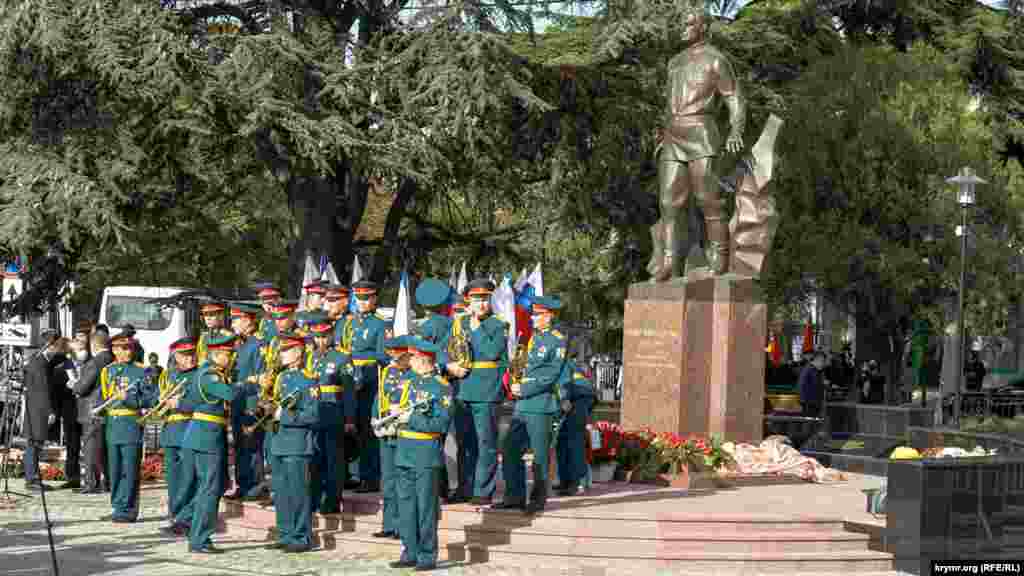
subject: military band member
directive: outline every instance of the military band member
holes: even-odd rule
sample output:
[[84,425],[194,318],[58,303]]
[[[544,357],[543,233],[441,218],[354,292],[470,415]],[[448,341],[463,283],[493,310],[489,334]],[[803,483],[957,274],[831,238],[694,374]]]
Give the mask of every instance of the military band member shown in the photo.
[[[166,533],[181,536],[188,533],[191,519],[180,518],[182,523],[178,523],[179,515],[194,495],[195,484],[188,481],[191,470],[186,471],[186,466],[192,466],[193,462],[184,458],[182,446],[185,432],[191,419],[191,413],[177,409],[170,410],[165,418],[160,437],[160,443],[164,453],[164,470],[168,493],[168,516],[171,524],[161,530]],[[174,357],[173,366],[162,372],[159,378],[159,390],[161,398],[167,398],[174,388],[179,387],[178,395],[189,403],[195,400],[195,391],[194,378],[196,374],[196,339],[192,337],[185,337],[174,342],[169,349]]]
[[261,314],[261,308],[255,305],[244,303],[232,304],[230,311],[237,337],[237,346],[234,377],[236,386],[243,388],[244,392],[231,405],[231,427],[235,453],[235,478],[236,490],[229,498],[255,499],[261,496],[260,484],[263,478],[263,446],[264,436],[262,431],[256,431],[249,435],[243,434],[243,428],[255,423],[255,418],[246,413],[247,397],[259,395],[259,376],[263,371],[263,359],[261,353],[263,343],[257,336],[258,325],[257,320]]
[[[325,309],[334,326],[333,331],[333,346],[340,346],[342,343],[343,329],[345,325],[345,321],[349,314],[350,296],[350,291],[348,287],[340,284],[330,284],[325,287]],[[350,354],[349,350],[342,350],[343,353]]]
[[277,542],[266,547],[295,553],[308,551],[312,545],[312,500],[310,496],[310,480],[315,431],[319,418],[319,388],[311,373],[304,366],[305,338],[297,333],[280,333],[278,337],[283,371],[276,379],[275,387],[279,392],[279,404],[273,417],[280,425],[273,437],[271,451],[273,459],[272,469],[276,518]]
[[274,305],[281,301],[281,291],[275,287],[273,283],[264,282],[255,285],[255,289],[260,300],[264,314],[260,316],[257,332],[257,338],[266,343],[277,334],[276,327],[272,314]]
[[452,297],[452,319],[467,312],[467,302],[465,298],[462,294],[454,294]]
[[136,343],[133,338],[120,333],[111,340],[112,350],[115,361],[101,370],[100,375],[101,392],[103,401],[117,398],[105,411],[105,424],[107,459],[107,470],[111,485],[112,523],[130,523],[136,521],[138,514],[138,489],[143,431],[138,421],[139,411],[152,405],[152,399],[148,398],[144,390],[146,380],[144,369],[132,362]]
[[[521,385],[513,384],[515,403],[514,413],[503,446],[503,474],[506,486],[503,502],[495,505],[496,509],[520,509],[533,513],[543,510],[546,502],[549,479],[549,458],[553,420],[559,411],[568,412],[571,407],[569,392],[564,389],[562,376],[566,361],[567,339],[552,327],[553,315],[561,306],[559,299],[548,297],[534,297],[532,308],[534,330],[527,348],[528,358]],[[526,473],[522,458],[527,448],[533,452],[533,476],[535,480],[529,505],[526,501]]]
[[224,335],[231,334],[231,332],[225,325],[225,320],[224,313],[226,308],[225,304],[218,302],[210,302],[203,304],[200,308],[200,312],[205,328],[203,332],[200,336],[197,345],[197,363],[201,365],[206,362],[207,354],[208,341],[213,334]]
[[305,308],[297,312],[296,317],[296,331],[303,335],[308,335],[308,327],[309,319],[311,314],[318,314],[323,311],[323,297],[325,294],[325,283],[319,280],[316,280],[303,287],[306,297],[306,303]]
[[[439,350],[437,358],[439,373],[443,373],[447,360],[447,350],[452,321],[449,317],[441,314],[441,309],[451,301],[453,294],[451,287],[445,282],[438,279],[429,278],[422,281],[417,288],[415,295],[417,303],[428,311],[428,315],[418,332],[424,338],[438,344]],[[449,503],[456,503],[468,501],[472,494],[472,487],[466,488],[460,485],[449,495],[450,484],[447,467],[441,467],[441,498]],[[450,411],[450,419],[455,432],[457,446],[462,444],[464,434],[458,426],[465,423],[460,404],[456,401],[458,380],[452,380],[449,390],[453,401]],[[464,475],[464,460],[462,450],[457,450],[456,480],[460,482]],[[448,433],[442,436],[442,446],[444,446]]]
[[316,473],[312,488],[313,499],[312,504],[313,510],[325,514],[339,513],[342,490],[339,479],[343,480],[343,472],[338,468],[345,465],[344,443],[339,441],[339,433],[344,429],[338,424],[342,422],[354,429],[355,415],[352,370],[348,357],[333,347],[333,325],[325,312],[309,315],[309,329],[314,341],[312,361],[313,372],[319,387],[319,421],[316,427],[316,448],[313,462]]
[[582,482],[586,474],[585,442],[589,441],[586,435],[586,431],[595,397],[593,386],[588,379],[571,359],[563,370],[562,387],[569,393],[568,397],[572,405],[559,432],[556,447],[557,470],[560,481],[559,494],[563,496],[570,496],[582,491]]
[[463,404],[466,415],[464,430],[465,436],[460,446],[463,453],[465,475],[459,482],[467,490],[473,489],[473,504],[486,505],[491,503],[496,487],[497,457],[497,410],[504,398],[501,378],[508,365],[508,325],[491,314],[490,300],[495,285],[487,279],[477,279],[465,288],[470,311],[454,320],[450,338],[456,338],[460,333],[468,337],[472,359],[470,366],[460,366],[449,357],[446,369],[453,377],[461,379],[457,399]]
[[189,551],[193,553],[212,554],[222,552],[210,542],[216,526],[219,502],[224,492],[224,462],[227,458],[227,407],[245,390],[232,385],[231,365],[235,351],[236,337],[232,334],[215,334],[210,336],[207,343],[208,359],[197,371],[195,385],[196,393],[194,402],[172,400],[172,406],[185,410],[191,409],[192,417],[184,437],[183,447],[189,452],[194,464],[194,479],[197,484],[195,497],[192,506],[192,519],[189,534]]
[[[333,346],[344,355],[349,369],[351,369],[351,358],[350,341],[343,346],[343,335],[345,327],[349,325],[348,320],[350,312],[350,288],[341,284],[327,284],[325,288],[325,309],[333,325]],[[339,429],[338,434],[339,453],[354,460],[358,455],[355,450],[356,442],[345,450],[346,440],[355,438],[357,434],[357,427],[354,420],[350,422],[346,420],[338,422]],[[349,481],[349,468],[347,460],[339,460],[337,467],[340,473],[339,483],[345,489],[353,490],[359,487],[361,483]],[[352,397],[354,402],[354,388]]]
[[[390,357],[390,363],[383,368],[379,381],[378,395],[373,406],[373,413],[377,419],[390,415],[392,406],[397,408],[401,400],[402,387],[401,382],[410,370],[408,352],[408,335],[385,340],[384,344],[386,352]],[[397,495],[397,475],[395,464],[397,445],[397,437],[390,435],[379,436],[383,506],[383,529],[372,536],[380,538],[399,538],[399,517]]]
[[[260,382],[261,390],[259,394],[260,398],[270,398],[274,392],[273,388],[277,374],[281,371],[280,354],[280,339],[278,335],[292,332],[295,326],[295,315],[298,303],[292,300],[279,300],[272,308],[272,317],[275,328],[275,336],[265,343],[260,351],[263,358],[263,372],[260,376]],[[271,462],[272,429],[264,429],[264,462]],[[272,473],[271,482],[274,478]],[[273,484],[270,489],[273,491]]]
[[[398,445],[396,452],[397,485],[400,520],[400,533],[403,549],[401,557],[392,567],[416,567],[417,571],[429,571],[436,567],[438,548],[437,541],[438,526],[440,469],[444,466],[443,449],[440,436],[449,428],[450,397],[445,379],[436,373],[436,356],[440,349],[437,345],[424,339],[414,337],[409,340],[410,347],[414,350],[411,362],[413,373],[402,380],[402,392],[398,406],[399,420]],[[414,410],[410,409],[416,402],[424,402],[423,407]]]
[[350,318],[344,330],[351,342],[343,342],[342,346],[351,350],[351,356],[354,369],[357,409],[357,424],[360,440],[359,475],[361,482],[357,492],[365,493],[380,491],[379,445],[370,428],[372,409],[378,390],[379,369],[384,351],[383,342],[387,323],[375,313],[377,302],[377,285],[369,281],[359,281],[352,287],[357,301],[358,312]]

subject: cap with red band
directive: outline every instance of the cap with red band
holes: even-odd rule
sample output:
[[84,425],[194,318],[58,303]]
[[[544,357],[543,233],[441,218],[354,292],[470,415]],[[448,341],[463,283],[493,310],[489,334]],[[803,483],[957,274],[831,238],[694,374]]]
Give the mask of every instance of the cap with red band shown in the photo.
[[172,343],[169,350],[174,353],[178,353],[191,352],[195,351],[197,343],[196,339],[191,337],[184,337]]

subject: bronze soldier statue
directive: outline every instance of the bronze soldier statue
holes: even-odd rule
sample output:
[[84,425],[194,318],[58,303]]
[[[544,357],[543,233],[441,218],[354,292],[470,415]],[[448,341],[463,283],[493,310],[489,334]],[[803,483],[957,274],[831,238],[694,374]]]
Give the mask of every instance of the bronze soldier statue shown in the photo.
[[686,271],[686,250],[689,246],[687,201],[692,197],[703,211],[706,234],[705,256],[713,274],[724,274],[728,269],[729,236],[717,177],[713,164],[721,145],[719,133],[714,116],[719,99],[723,100],[729,111],[731,130],[725,142],[727,151],[737,153],[742,149],[745,120],[744,102],[738,81],[726,56],[707,42],[710,19],[699,7],[687,16],[684,34],[687,48],[668,63],[668,79],[667,115],[658,161],[659,196],[661,218],[654,232],[656,253],[652,257],[654,280],[660,282],[683,276]]

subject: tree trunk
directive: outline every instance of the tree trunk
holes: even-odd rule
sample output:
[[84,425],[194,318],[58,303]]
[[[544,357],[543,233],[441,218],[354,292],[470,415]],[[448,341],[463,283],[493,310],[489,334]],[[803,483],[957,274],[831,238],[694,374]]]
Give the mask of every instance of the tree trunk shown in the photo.
[[368,186],[365,180],[353,172],[350,163],[341,162],[334,176],[294,177],[287,184],[289,207],[293,218],[292,242],[289,254],[289,284],[296,295],[300,294],[306,254],[310,254],[317,263],[321,255],[327,255],[342,283],[347,280],[353,258],[353,240],[366,205]]
[[[387,281],[389,265],[393,260],[393,256],[397,256],[399,246],[397,240],[406,210],[415,195],[418,186],[414,179],[404,177],[393,200],[387,216],[381,245],[376,252],[373,260],[370,276],[373,281],[380,283]],[[400,264],[405,263],[400,259]]]

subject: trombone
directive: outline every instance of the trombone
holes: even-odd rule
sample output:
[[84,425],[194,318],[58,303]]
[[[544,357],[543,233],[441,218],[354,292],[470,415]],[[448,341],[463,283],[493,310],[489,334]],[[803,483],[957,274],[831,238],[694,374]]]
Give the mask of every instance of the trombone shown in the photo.
[[91,414],[93,417],[97,417],[114,403],[123,400],[122,396],[125,395],[137,387],[137,383],[134,383],[122,390],[119,390],[106,400],[91,410]]
[[170,409],[170,400],[176,398],[180,397],[183,391],[182,383],[178,383],[160,399],[159,403],[139,419],[140,423],[149,423],[151,419],[162,418]]

